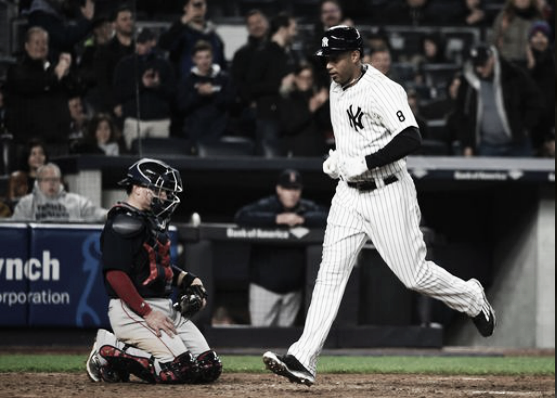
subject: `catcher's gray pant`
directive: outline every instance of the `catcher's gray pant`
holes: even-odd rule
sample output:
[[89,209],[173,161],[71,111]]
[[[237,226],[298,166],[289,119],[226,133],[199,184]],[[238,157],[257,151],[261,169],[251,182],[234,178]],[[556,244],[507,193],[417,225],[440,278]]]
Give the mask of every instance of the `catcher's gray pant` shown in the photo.
[[258,327],[266,327],[270,326],[289,327],[293,325],[302,303],[302,291],[297,291],[284,294],[279,294],[268,290],[256,284],[250,284],[249,293],[249,306],[252,325]]
[[473,317],[479,314],[485,301],[481,286],[473,281],[466,282],[452,275],[432,262],[426,260],[426,246],[419,226],[421,217],[414,184],[410,174],[405,170],[397,173],[398,181],[386,186],[380,181],[376,190],[365,192],[349,187],[345,182],[339,181],[328,218],[323,247],[323,256],[303,334],[298,342],[290,347],[289,354],[293,355],[315,376],[317,360],[337,313],[351,272],[361,249],[367,240],[371,239],[377,250],[390,268],[406,287],[441,301],[451,308]]
[[181,314],[172,307],[171,299],[158,298],[145,300],[153,310],[158,310],[167,316],[173,321],[177,334],[171,337],[161,330],[161,337],[157,337],[154,331],[146,324],[145,320],[133,311],[121,299],[110,299],[108,314],[111,326],[118,341],[136,347],[149,353],[162,362],[167,362],[188,351],[196,358],[202,353],[210,350],[205,338],[195,325],[188,319],[183,318]]

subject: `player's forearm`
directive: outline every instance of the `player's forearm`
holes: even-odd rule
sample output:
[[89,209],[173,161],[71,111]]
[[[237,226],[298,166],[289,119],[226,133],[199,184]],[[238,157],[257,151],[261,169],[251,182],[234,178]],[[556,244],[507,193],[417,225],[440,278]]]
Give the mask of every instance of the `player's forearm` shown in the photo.
[[422,139],[418,128],[414,127],[409,127],[398,134],[383,148],[376,152],[365,157],[367,167],[370,170],[387,165],[405,157],[417,150],[421,145]]
[[138,293],[130,278],[125,272],[116,270],[107,271],[106,280],[114,290],[120,299],[124,301],[134,312],[143,317],[149,314],[152,310],[151,308]]
[[172,284],[179,287],[182,286],[189,287],[192,283],[197,277],[196,275],[190,272],[185,271],[175,265],[171,265],[173,272],[173,279]]

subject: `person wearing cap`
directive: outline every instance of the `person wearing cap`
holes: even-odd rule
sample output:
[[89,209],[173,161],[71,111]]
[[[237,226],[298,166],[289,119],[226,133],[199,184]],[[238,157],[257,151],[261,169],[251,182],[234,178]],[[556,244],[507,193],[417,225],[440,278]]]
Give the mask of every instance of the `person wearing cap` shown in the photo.
[[[135,47],[135,54],[123,58],[116,67],[114,74],[114,92],[118,110],[117,114],[124,119],[123,135],[127,150],[132,151],[132,144],[134,140],[147,137],[168,138],[170,133],[171,102],[175,93],[176,81],[174,73],[170,64],[165,58],[156,51],[157,38],[154,32],[145,27],[138,35]],[[139,87],[139,100],[136,96]],[[139,123],[139,132],[137,127]]]
[[480,44],[470,49],[469,58],[464,67],[462,83],[459,89],[455,105],[455,119],[459,127],[457,132],[464,156],[504,156],[527,157],[532,155],[531,135],[543,109],[541,95],[533,80],[524,70],[501,57],[494,46]]
[[[304,247],[269,246],[253,244],[250,260],[249,308],[252,326],[267,327],[273,326],[288,327],[293,325],[302,303],[302,291],[305,281],[305,267],[306,259]],[[303,183],[301,174],[296,170],[287,169],[281,172],[277,181],[274,194],[242,207],[235,215],[235,222],[241,226],[267,228],[292,228],[300,226],[311,228],[324,228],[328,212],[326,208],[302,197]]]
[[534,80],[543,96],[543,100],[544,110],[540,119],[534,130],[537,134],[533,138],[533,144],[537,155],[542,156],[555,157],[555,58],[554,49],[552,43],[552,31],[550,26],[547,22],[539,21],[532,24],[529,34],[529,44],[527,50],[527,55],[528,61],[527,65],[529,74]]

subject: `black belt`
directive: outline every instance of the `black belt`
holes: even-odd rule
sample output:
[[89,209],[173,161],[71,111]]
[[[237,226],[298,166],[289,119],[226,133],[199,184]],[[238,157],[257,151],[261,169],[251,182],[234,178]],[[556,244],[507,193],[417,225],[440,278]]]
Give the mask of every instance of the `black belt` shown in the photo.
[[[347,185],[352,188],[354,188],[362,192],[367,192],[376,190],[378,188],[376,180],[368,180],[370,181],[351,182],[347,182]],[[398,176],[392,175],[383,180],[385,186],[386,186],[395,182],[398,181]]]

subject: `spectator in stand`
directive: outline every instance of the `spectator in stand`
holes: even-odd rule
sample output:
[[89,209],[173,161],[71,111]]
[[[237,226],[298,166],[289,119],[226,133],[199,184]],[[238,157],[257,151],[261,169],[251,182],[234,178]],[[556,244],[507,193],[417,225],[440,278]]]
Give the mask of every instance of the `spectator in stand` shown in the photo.
[[239,128],[244,131],[243,134],[252,137],[255,135],[255,104],[250,96],[251,91],[248,85],[248,73],[254,56],[259,50],[263,48],[268,39],[269,25],[267,17],[259,10],[251,10],[246,16],[246,25],[248,32],[248,42],[237,50],[234,55],[232,63],[231,74],[232,79],[236,87],[237,93],[235,104],[235,113],[238,114]]
[[93,221],[99,222],[104,220],[106,216],[107,210],[93,205],[89,199],[83,196],[73,193],[66,192],[62,184],[62,175],[59,167],[53,163],[48,163],[38,169],[36,181],[32,192],[20,199],[14,210],[14,213],[11,219],[15,221]]
[[463,14],[461,18],[461,24],[466,26],[473,27],[485,27],[488,21],[487,22],[486,14],[482,0],[463,0],[464,6]]
[[555,102],[555,58],[554,49],[550,41],[553,36],[550,25],[543,21],[533,23],[529,33],[529,45],[527,49],[527,67],[530,74],[540,90],[543,96],[543,100],[544,110],[534,130],[533,142],[534,148],[538,156],[549,156],[554,157],[555,151],[555,114],[554,110]]
[[123,151],[120,149],[123,144],[121,144],[120,135],[118,128],[110,114],[100,113],[95,115],[89,123],[84,137],[76,147],[76,153],[102,154],[109,156],[119,156]]
[[528,157],[532,155],[531,134],[543,110],[541,95],[533,80],[523,69],[500,57],[495,47],[481,44],[470,50],[470,59],[464,66],[464,78],[459,89],[455,110],[455,122],[459,129],[459,137],[465,156],[499,156]]
[[190,139],[193,147],[201,143],[210,143],[218,141],[225,133],[228,120],[228,111],[234,99],[235,92],[231,80],[226,72],[221,70],[219,65],[213,62],[213,50],[210,42],[200,41],[195,45],[192,56],[194,65],[189,75],[180,83],[178,91],[178,104],[181,114],[184,118],[184,135]]
[[430,0],[394,0],[387,8],[385,12],[386,23],[394,25],[425,26],[439,24],[442,20],[443,15],[436,15],[435,10],[432,9]]
[[33,188],[37,176],[37,172],[39,168],[47,163],[49,159],[47,149],[43,142],[37,139],[31,139],[26,144],[20,156],[20,165],[19,170],[26,174],[27,178],[28,193],[30,193]]
[[95,5],[94,0],[85,0],[80,3],[78,14],[75,19],[68,19],[65,14],[68,14],[71,10],[64,9],[70,3],[63,0],[33,0],[29,9],[28,20],[30,27],[36,26],[41,27],[48,32],[50,40],[49,46],[50,54],[49,60],[56,63],[61,53],[68,53],[75,59],[77,45],[84,40],[91,30],[92,26],[92,22],[95,12]]
[[284,145],[287,156],[298,157],[320,157],[326,154],[326,136],[332,135],[332,126],[330,120],[329,101],[329,92],[325,87],[319,88],[315,85],[313,70],[310,64],[302,64],[296,69],[293,90],[287,93],[280,103],[279,109],[281,122],[281,129],[284,135]]
[[213,62],[219,65],[221,69],[225,70],[227,66],[224,54],[224,43],[220,36],[216,33],[214,24],[206,20],[207,8],[207,0],[185,0],[183,8],[184,12],[180,19],[171,25],[169,30],[161,35],[159,41],[159,47],[169,52],[169,59],[175,69],[176,76],[181,79],[189,75],[193,66],[191,54],[196,43],[201,40],[210,43],[213,49]]
[[6,80],[7,105],[6,116],[6,128],[13,136],[16,144],[23,145],[32,137],[39,137],[49,144],[49,150],[53,156],[68,153],[68,140],[70,121],[68,102],[71,84],[69,75],[72,59],[70,54],[61,53],[56,64],[48,62],[49,40],[48,33],[41,27],[32,27],[27,32],[25,42],[25,53],[21,61],[9,67]]
[[318,58],[314,56],[315,48],[320,46],[323,33],[328,29],[334,26],[341,25],[354,25],[351,20],[344,17],[342,6],[340,0],[321,0],[320,4],[318,21],[314,25],[312,37],[305,41],[305,55],[307,59],[312,65],[315,71],[316,83],[319,87],[324,87],[329,88],[330,84],[330,78],[325,66]]
[[424,140],[431,139],[429,132],[429,128],[425,119],[421,116],[420,111],[420,97],[417,91],[413,89],[409,89],[407,92],[408,102],[414,116],[418,125],[420,132],[420,134]]
[[257,102],[256,137],[257,154],[267,157],[274,157],[283,155],[283,149],[280,144],[280,119],[278,111],[278,106],[282,94],[292,89],[294,78],[294,70],[297,62],[290,50],[290,46],[297,35],[297,24],[294,18],[286,14],[280,14],[272,18],[270,32],[270,41],[255,55],[248,74],[248,84],[251,88],[252,98]]
[[532,23],[544,18],[538,7],[537,0],[507,0],[505,6],[497,16],[493,26],[494,35],[493,42],[499,51],[502,57],[509,61],[514,62],[525,67],[527,62],[527,58],[526,49],[528,45],[528,34]]
[[73,95],[68,101],[68,106],[70,114],[71,122],[70,120],[69,141],[69,146],[70,152],[73,152],[73,148],[78,142],[84,138],[85,134],[86,126],[90,118],[90,116],[85,112],[82,99],[79,95]]
[[[135,54],[124,57],[117,65],[114,74],[114,93],[118,111],[117,115],[123,117],[124,121],[123,134],[127,150],[131,152],[133,141],[138,138],[152,137],[159,138],[168,138],[170,134],[171,112],[171,103],[176,93],[176,79],[170,63],[161,55],[156,50],[157,37],[150,29],[146,28],[139,33],[135,47]],[[137,90],[139,86],[139,98],[137,98]],[[137,127],[139,123],[139,133]]]
[[422,53],[419,62],[421,64],[431,64],[448,63],[445,52],[446,44],[443,38],[440,33],[431,33],[423,36],[421,40],[421,45]]
[[462,74],[459,70],[447,81],[446,88],[446,93],[439,98],[428,102],[424,105],[420,107],[420,113],[425,119],[430,120],[443,119],[453,110],[455,102],[462,79]]
[[377,49],[386,47],[391,51],[391,47],[388,34],[384,28],[379,28],[376,32],[372,32],[367,35],[365,39],[366,46],[365,47],[372,51]]
[[456,147],[458,140],[458,127],[455,121],[455,106],[459,88],[462,80],[462,74],[459,70],[449,80],[446,85],[446,94],[440,98],[428,102],[424,105],[420,107],[420,115],[427,121],[435,121],[444,120],[442,128],[435,130],[430,128],[430,134],[431,138],[438,140],[446,144],[448,152],[453,153],[461,154],[463,149]]
[[11,216],[19,200],[30,192],[27,175],[24,171],[15,171],[11,173],[8,183],[8,190],[6,198],[4,204],[8,207],[9,211],[9,216]]
[[401,84],[403,83],[400,78],[392,67],[392,58],[390,49],[386,46],[378,47],[371,49],[369,53],[364,56],[363,61],[366,64],[370,64],[392,80]]
[[106,44],[112,39],[114,31],[113,25],[109,18],[105,17],[95,18],[92,28],[93,35],[85,41],[82,53],[78,60],[78,71],[79,77],[85,89],[84,97],[87,104],[91,106],[98,111],[102,103],[97,82],[97,77],[95,69],[95,59],[96,53],[100,47]]
[[108,112],[114,114],[118,117],[122,117],[121,108],[116,108],[117,102],[115,96],[113,84],[114,80],[114,73],[117,65],[123,58],[134,53],[135,46],[133,40],[134,30],[135,24],[133,11],[129,6],[120,5],[111,17],[115,33],[113,38],[107,43],[99,47],[95,54],[94,65],[95,72],[101,103],[98,104],[96,111]]
[[[293,325],[301,307],[303,288],[305,281],[305,248],[297,247],[269,246],[262,244],[252,246],[250,260],[249,307],[252,325],[258,327],[289,327]],[[292,228],[300,226],[320,228],[325,226],[328,210],[312,201],[302,198],[303,183],[300,173],[295,170],[285,170],[280,174],[275,188],[276,194],[247,205],[239,210],[235,216],[235,222],[242,226],[270,228]]]

